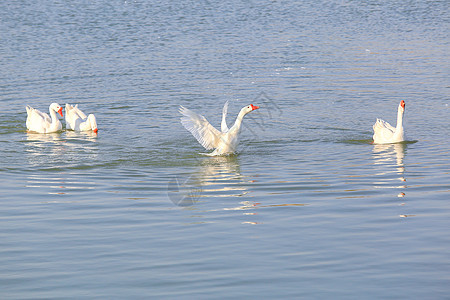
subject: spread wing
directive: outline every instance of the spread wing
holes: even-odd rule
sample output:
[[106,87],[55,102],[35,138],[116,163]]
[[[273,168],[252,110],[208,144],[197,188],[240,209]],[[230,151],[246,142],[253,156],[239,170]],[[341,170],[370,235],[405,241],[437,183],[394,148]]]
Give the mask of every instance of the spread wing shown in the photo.
[[226,101],[226,102],[223,108],[223,113],[221,125],[221,130],[223,133],[228,131],[229,129],[226,122],[226,118],[227,114],[229,101]]
[[186,129],[192,133],[192,134],[203,147],[208,150],[216,148],[220,139],[220,132],[209,123],[205,117],[194,112],[182,106],[180,106],[179,112],[183,115],[181,118],[181,123]]

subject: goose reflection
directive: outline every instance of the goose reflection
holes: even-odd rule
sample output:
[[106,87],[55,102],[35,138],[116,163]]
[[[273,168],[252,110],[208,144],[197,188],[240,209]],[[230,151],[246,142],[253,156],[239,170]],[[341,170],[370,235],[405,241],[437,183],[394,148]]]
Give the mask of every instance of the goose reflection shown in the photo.
[[[66,194],[70,191],[81,189],[85,190],[91,188],[91,184],[87,178],[88,174],[84,170],[82,178],[71,179],[72,175],[76,176],[78,169],[93,165],[91,160],[96,158],[98,154],[97,143],[92,143],[96,139],[88,133],[76,133],[68,132],[63,134],[59,133],[42,134],[34,133],[27,133],[25,151],[25,159],[27,160],[29,172],[27,172],[26,187],[37,190],[33,192],[39,193],[37,189],[44,191],[45,194]],[[50,202],[50,199],[45,200]]]
[[66,156],[67,162],[73,163],[74,167],[78,165],[83,165],[90,164],[98,159],[99,151],[98,152],[97,134],[92,131],[83,131],[79,132],[73,131],[66,131],[66,143],[67,149]]
[[61,133],[54,133],[44,134],[27,132],[26,141],[27,141],[27,145],[25,149],[26,156],[31,167],[46,165],[50,161],[52,161],[61,155],[63,155],[65,151],[64,146],[64,141],[61,137]]
[[78,138],[90,141],[96,141],[98,134],[92,131],[77,131],[67,130],[66,133],[66,137],[69,138]]
[[[27,134],[26,139],[27,141],[39,143],[54,142],[56,141],[57,142],[62,140],[61,135],[60,133],[52,133],[44,134],[27,131],[26,134]],[[38,144],[37,144],[38,146],[40,145]]]
[[[406,151],[406,143],[396,143],[394,144],[378,144],[373,146],[373,156],[375,160],[374,164],[381,166],[393,166],[396,168],[392,172],[397,173],[400,177],[399,179],[402,181],[407,181],[404,177],[405,170],[404,163],[404,159]],[[384,175],[390,173],[389,168],[387,168],[377,175]]]
[[60,167],[78,163],[82,164],[86,163],[86,159],[96,159],[98,155],[97,134],[90,132],[80,132],[68,131],[63,135],[59,133],[41,134],[28,132],[26,139],[27,143],[26,154],[31,167],[46,167],[50,165],[53,167]]
[[241,197],[248,193],[247,188],[243,184],[245,181],[244,175],[241,175],[239,160],[236,155],[232,155],[228,156],[208,157],[200,161],[200,166],[196,173],[193,174],[193,176],[202,190],[200,197]]
[[[44,134],[27,132],[26,138],[25,155],[28,162],[28,168],[32,172],[27,172],[26,187],[34,190],[45,187],[46,191],[45,194],[59,194],[63,193],[64,178],[61,175],[58,169],[62,162],[61,157],[64,155],[65,151],[64,141],[60,133],[54,133]],[[46,172],[46,170],[53,170],[57,172]],[[37,190],[32,193],[37,194]]]
[[247,188],[245,184],[245,178],[240,171],[239,159],[235,154],[228,156],[205,157],[199,161],[197,170],[188,175],[178,175],[173,177],[168,184],[168,195],[170,200],[177,206],[191,206],[198,202],[203,198],[226,197],[241,197],[247,194]]

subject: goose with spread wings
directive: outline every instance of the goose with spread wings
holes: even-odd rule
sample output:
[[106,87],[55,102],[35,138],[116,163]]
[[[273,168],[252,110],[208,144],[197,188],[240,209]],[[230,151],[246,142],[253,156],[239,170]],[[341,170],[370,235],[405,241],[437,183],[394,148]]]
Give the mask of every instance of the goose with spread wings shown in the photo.
[[228,100],[223,107],[221,127],[221,131],[218,130],[211,125],[203,115],[200,115],[182,106],[181,105],[179,111],[182,115],[181,120],[182,125],[189,131],[206,150],[210,150],[214,149],[215,150],[207,155],[213,156],[231,154],[235,151],[239,141],[239,136],[243,119],[245,115],[259,108],[259,107],[252,104],[246,106],[241,109],[232,128],[228,128],[226,121],[226,117],[228,109]]

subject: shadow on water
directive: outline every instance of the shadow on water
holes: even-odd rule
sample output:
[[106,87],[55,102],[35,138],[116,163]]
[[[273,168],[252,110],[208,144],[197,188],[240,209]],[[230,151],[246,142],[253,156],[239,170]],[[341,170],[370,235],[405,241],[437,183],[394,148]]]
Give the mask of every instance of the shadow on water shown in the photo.
[[[337,143],[350,144],[358,144],[375,145],[373,144],[373,140],[372,138],[370,139],[346,139],[338,141],[337,142]],[[404,144],[404,145],[417,143],[419,141],[415,140],[411,140],[413,141],[406,141],[398,143],[393,143],[396,144]],[[384,145],[394,145],[392,144],[381,144]]]

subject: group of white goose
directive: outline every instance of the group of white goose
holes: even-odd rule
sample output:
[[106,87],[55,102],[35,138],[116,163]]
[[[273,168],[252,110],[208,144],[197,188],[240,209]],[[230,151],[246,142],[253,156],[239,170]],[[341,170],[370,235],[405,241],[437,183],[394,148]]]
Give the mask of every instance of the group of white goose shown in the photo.
[[[62,107],[57,103],[53,103],[49,106],[50,118],[49,115],[27,105],[26,107],[27,113],[26,127],[30,132],[45,133],[53,133],[62,130],[62,126],[61,122],[58,118],[57,113],[63,118]],[[78,108],[78,105],[73,106],[69,104],[65,104],[66,122],[66,129],[77,131],[86,131],[93,130],[96,134],[98,130],[95,116],[92,113],[87,116]]]
[[[260,108],[251,104],[242,108],[239,113],[233,126],[229,129],[226,121],[226,117],[228,109],[228,100],[223,107],[221,127],[221,132],[212,126],[203,115],[200,115],[180,105],[179,111],[182,115],[181,120],[182,125],[189,131],[206,150],[215,150],[207,155],[213,156],[234,153],[239,141],[239,136],[243,119],[245,115]],[[49,133],[58,131],[62,129],[62,125],[57,116],[58,112],[63,118],[62,107],[56,103],[52,103],[49,108],[51,118],[46,114],[34,109],[29,106],[26,107],[28,115],[26,125],[28,130],[40,133]],[[373,127],[374,132],[373,139],[373,144],[383,144],[396,143],[405,141],[403,125],[403,117],[405,110],[405,103],[402,99],[398,107],[397,122],[396,128],[392,126],[387,122],[378,118]],[[91,114],[87,116],[75,105],[66,104],[65,108],[66,114],[66,125],[67,129],[78,131],[82,131],[93,130],[96,134],[98,130],[95,116]]]

